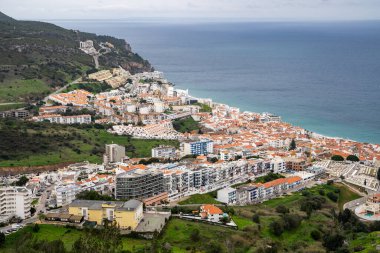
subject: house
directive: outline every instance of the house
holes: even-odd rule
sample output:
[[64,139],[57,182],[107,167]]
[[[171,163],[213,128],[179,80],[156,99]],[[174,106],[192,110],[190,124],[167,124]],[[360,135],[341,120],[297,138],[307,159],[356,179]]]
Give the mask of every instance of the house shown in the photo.
[[219,208],[214,205],[208,204],[204,205],[203,204],[200,208],[200,214],[203,219],[207,219],[211,221],[217,222],[221,221],[220,220],[223,216],[223,211]]
[[83,216],[85,220],[98,223],[96,224],[103,224],[104,220],[115,221],[121,229],[125,229],[134,230],[139,224],[143,217],[143,202],[133,199],[126,202],[118,201],[104,201],[82,200],[76,200],[71,203],[69,207],[69,214]]

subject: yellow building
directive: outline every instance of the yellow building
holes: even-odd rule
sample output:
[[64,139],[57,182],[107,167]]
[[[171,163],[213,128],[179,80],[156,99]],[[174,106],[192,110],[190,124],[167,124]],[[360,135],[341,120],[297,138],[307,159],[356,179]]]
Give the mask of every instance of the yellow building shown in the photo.
[[73,215],[79,215],[83,216],[85,220],[95,222],[102,225],[104,220],[115,221],[119,225],[121,229],[129,229],[134,230],[138,225],[143,217],[143,202],[136,200],[130,200],[126,202],[118,201],[105,201],[83,200],[74,200],[69,207],[69,213]]

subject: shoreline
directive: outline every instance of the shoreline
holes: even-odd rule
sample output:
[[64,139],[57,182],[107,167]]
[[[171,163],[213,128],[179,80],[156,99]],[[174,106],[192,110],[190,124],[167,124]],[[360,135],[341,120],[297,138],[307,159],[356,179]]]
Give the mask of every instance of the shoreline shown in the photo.
[[[380,143],[368,142],[359,141],[348,138],[335,136],[335,137],[322,134],[309,130],[306,129],[301,126],[293,125],[295,124],[286,121],[282,121],[282,122],[287,123],[293,126],[294,127],[298,127],[302,129],[311,133],[315,138],[324,139],[329,139],[346,141],[358,143],[367,143],[371,145],[375,145],[380,146]],[[240,108],[236,106],[232,106],[226,103],[222,103],[214,101],[213,98],[207,98],[197,97],[190,95],[191,90],[187,88],[189,91],[189,96],[190,96],[195,99],[199,100],[206,99],[211,99],[213,102],[213,104],[226,105],[230,107],[235,107],[239,109],[240,111]],[[268,113],[272,113],[267,111],[265,112],[257,112],[246,110],[243,111],[240,112],[243,113],[245,112],[250,113],[259,114]],[[276,115],[279,116],[282,118],[282,115]]]

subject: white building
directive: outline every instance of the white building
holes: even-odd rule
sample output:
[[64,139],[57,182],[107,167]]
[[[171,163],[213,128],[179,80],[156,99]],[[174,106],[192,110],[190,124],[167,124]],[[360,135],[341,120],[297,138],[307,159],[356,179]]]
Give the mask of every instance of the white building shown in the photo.
[[205,155],[213,153],[213,141],[209,140],[200,140],[202,141],[186,142],[181,143],[181,150],[183,154],[182,153],[183,156],[188,155]]
[[167,146],[159,145],[161,146],[152,149],[152,157],[158,158],[162,158],[166,159],[171,158],[176,158],[176,148],[172,146]]
[[237,198],[236,195],[236,189],[235,189],[231,187],[227,187],[217,191],[217,200],[220,202],[228,204],[232,204],[236,203]]
[[286,163],[283,158],[277,157],[273,159],[272,159],[270,163],[271,169],[274,173],[278,173],[286,171]]
[[55,192],[56,190],[56,194],[57,206],[58,207],[70,204],[70,203],[76,199],[76,195],[81,191],[80,187],[77,186],[73,184],[71,185],[56,187]]
[[38,116],[31,118],[35,121],[40,122],[45,121],[49,121],[50,123],[67,124],[90,124],[91,122],[91,115],[85,114],[87,115],[80,115],[64,116],[57,114],[54,114],[50,115],[44,115]]
[[108,163],[121,162],[124,157],[126,156],[125,151],[125,147],[120,145],[114,144],[106,144],[106,152],[104,156],[104,163],[106,164]]
[[7,187],[0,187],[0,213],[1,215],[10,217],[15,215],[23,219],[29,218],[31,215],[30,211],[31,207],[31,198],[32,192],[25,187],[16,187],[11,186]]

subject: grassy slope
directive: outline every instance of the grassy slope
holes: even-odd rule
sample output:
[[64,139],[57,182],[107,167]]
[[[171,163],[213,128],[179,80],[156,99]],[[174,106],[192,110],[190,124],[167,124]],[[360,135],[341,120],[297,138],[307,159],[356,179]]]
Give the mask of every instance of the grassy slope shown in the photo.
[[28,96],[33,96],[33,94],[40,95],[38,94],[43,94],[47,95],[49,93],[50,89],[46,82],[42,80],[36,79],[32,79],[26,80],[13,78],[9,78],[0,83],[0,102],[11,102],[20,101],[24,98]]
[[[31,226],[25,227],[24,229],[17,232],[6,237],[6,243],[3,249],[0,250],[1,252],[8,253],[15,253],[14,246],[20,236],[23,232],[32,232],[37,239],[44,240],[48,240],[50,241],[60,239],[62,240],[67,250],[71,250],[74,243],[80,236],[82,232],[76,229],[66,228],[62,226],[46,225],[40,225],[40,229],[38,233],[33,233]],[[144,245],[149,242],[145,240],[127,238],[123,238],[123,250],[131,250],[134,248],[138,249]]]
[[[105,130],[92,128],[88,129],[81,129],[70,126],[57,125],[46,123],[34,124],[17,122],[18,129],[11,135],[12,131],[0,132],[0,136],[4,141],[0,144],[1,150],[1,154],[9,155],[9,158],[0,158],[0,166],[33,166],[55,164],[65,162],[73,162],[88,161],[96,163],[101,162],[105,144],[113,143],[136,148],[132,151],[127,151],[127,155],[131,157],[150,157],[152,148],[161,144],[179,146],[177,141],[132,139],[126,136],[112,135]],[[25,126],[27,135],[23,136]]]
[[0,104],[0,111],[5,111],[9,110],[22,108],[26,106],[26,104],[22,103],[16,103],[14,104]]
[[178,131],[183,133],[187,132],[196,131],[200,130],[199,123],[195,121],[192,117],[187,117],[187,118],[175,120],[173,122],[173,127]]
[[187,199],[178,203],[181,205],[194,204],[217,204],[221,203],[217,201],[211,194],[207,193],[208,194],[196,194],[191,196]]

